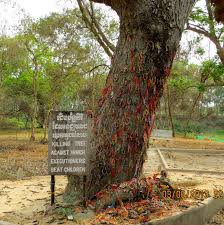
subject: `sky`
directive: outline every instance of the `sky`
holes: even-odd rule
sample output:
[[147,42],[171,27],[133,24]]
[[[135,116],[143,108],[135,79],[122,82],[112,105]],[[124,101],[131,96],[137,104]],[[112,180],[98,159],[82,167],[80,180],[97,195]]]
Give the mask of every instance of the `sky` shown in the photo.
[[15,26],[17,26],[20,22],[22,18],[26,15],[30,16],[36,19],[40,17],[44,17],[48,15],[52,12],[62,12],[64,7],[65,8],[71,8],[74,3],[72,4],[71,2],[64,0],[11,0],[0,0],[0,29],[1,33],[13,34],[15,31]]
[[[75,0],[0,0],[0,30],[1,34],[15,34],[16,28],[20,22],[24,15],[28,15],[36,19],[40,17],[44,17],[48,15],[52,12],[61,12],[65,9],[74,7]],[[213,57],[216,51],[214,45],[207,39],[203,39],[202,45],[206,52],[205,58]],[[195,35],[192,31],[187,35],[183,35],[181,45],[187,45],[187,40],[191,40]],[[195,63],[200,63],[202,60],[202,58],[192,56],[190,60]],[[112,14],[113,18],[116,14]],[[198,5],[203,4],[199,2]],[[6,2],[6,4],[3,3]]]
[[[55,11],[61,11],[63,8],[62,1],[54,0],[37,0],[39,1],[33,0],[16,0],[16,2],[34,17],[36,18],[45,16],[49,14],[50,12]],[[47,1],[47,5],[46,3]]]

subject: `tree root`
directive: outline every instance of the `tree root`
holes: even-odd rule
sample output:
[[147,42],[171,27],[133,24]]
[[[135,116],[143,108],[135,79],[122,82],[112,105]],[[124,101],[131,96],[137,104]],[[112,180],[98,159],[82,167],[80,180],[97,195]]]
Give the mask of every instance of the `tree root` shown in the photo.
[[154,178],[144,178],[140,179],[134,178],[130,181],[124,182],[119,185],[112,185],[103,190],[99,192],[94,196],[96,200],[95,205],[95,211],[99,211],[106,208],[107,207],[115,207],[115,205],[119,205],[123,208],[123,202],[129,202],[134,201],[140,199],[149,199],[153,197],[153,195],[155,195],[161,198],[162,198],[161,191],[162,190],[164,189],[159,179],[154,176]]

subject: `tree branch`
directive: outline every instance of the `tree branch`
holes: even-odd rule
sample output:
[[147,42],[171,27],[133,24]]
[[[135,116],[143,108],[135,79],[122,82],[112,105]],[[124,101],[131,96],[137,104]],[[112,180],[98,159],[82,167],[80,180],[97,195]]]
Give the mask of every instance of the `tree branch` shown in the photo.
[[224,83],[218,83],[220,84],[213,83],[215,84],[209,84],[205,85],[206,88],[213,87],[224,87]]
[[115,50],[115,46],[109,41],[100,27],[100,26],[94,15],[93,6],[91,6],[91,9],[92,13],[90,12],[88,8],[83,1],[83,6],[84,6],[87,12],[88,13],[92,20],[92,24],[95,25],[96,29],[98,30],[99,34],[100,35],[102,39],[110,49],[113,53]]
[[206,0],[206,4],[207,10],[208,11],[209,23],[210,33],[216,37],[215,28],[214,22],[214,18],[213,13],[211,7],[211,0]]
[[[219,87],[224,87],[224,83],[217,83],[219,84],[214,83],[212,84],[207,84],[203,86],[206,88]],[[198,85],[190,85],[192,86],[188,86],[185,90],[192,88],[198,88]]]
[[109,6],[118,13],[119,16],[121,13],[121,9],[122,9],[128,5],[130,1],[134,1],[132,0],[89,0],[89,1],[97,3],[102,3],[108,6]]
[[94,67],[89,71],[87,72],[90,73],[99,68],[100,67],[107,67],[109,70],[110,68],[111,67],[106,64],[101,64],[99,65],[98,65]]
[[109,57],[112,58],[113,54],[111,51],[109,47],[104,41],[99,33],[99,32],[93,24],[89,19],[88,17],[89,13],[88,12],[83,4],[82,0],[77,0],[80,10],[82,14],[82,17],[87,26],[94,35],[96,39],[101,46]]
[[93,2],[106,4],[105,5],[111,6],[112,5],[112,1],[114,0],[90,0]]
[[188,22],[187,26],[187,30],[190,30],[195,32],[199,34],[201,34],[208,38],[215,44],[217,51],[217,53],[222,63],[224,64],[224,51],[221,45],[220,40],[219,40],[222,34],[222,31],[217,38],[215,27],[215,21],[213,12],[211,6],[211,0],[205,0],[206,2],[206,6],[208,15],[208,19],[209,31],[205,30],[204,28],[199,26],[200,25],[190,24]]
[[191,26],[188,22],[186,30],[190,30],[199,34],[201,34],[210,39],[216,46],[220,48],[221,46],[216,36],[214,36],[210,33],[204,29],[198,28],[199,26],[191,24]]
[[218,35],[218,38],[219,40],[224,32],[224,29],[223,31],[222,29]]
[[193,26],[205,32],[209,33],[209,31],[208,31],[203,27],[200,26],[196,24],[192,24],[188,23],[190,25],[188,26]]

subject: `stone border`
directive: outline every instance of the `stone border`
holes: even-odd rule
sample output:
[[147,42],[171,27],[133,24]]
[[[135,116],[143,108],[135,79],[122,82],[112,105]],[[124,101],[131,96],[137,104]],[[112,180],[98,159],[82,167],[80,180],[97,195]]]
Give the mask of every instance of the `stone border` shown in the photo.
[[221,156],[219,155],[224,155],[224,150],[220,150],[204,149],[189,149],[173,148],[159,148],[161,152],[162,151],[180,152],[184,153],[182,152],[187,153],[185,152],[189,153],[193,153],[206,154],[217,155]]
[[199,203],[199,206],[193,206],[186,210],[175,215],[170,216],[165,218],[157,219],[149,222],[147,225],[204,225],[208,220],[212,218],[212,216],[224,207],[224,198],[212,199],[214,198],[209,198]]
[[5,221],[0,221],[0,225],[15,225],[17,224],[13,224]]
[[195,173],[213,174],[218,175],[224,175],[224,171],[206,170],[199,170],[189,169],[173,168],[169,168],[169,167],[161,151],[171,151],[185,153],[196,153],[213,155],[224,156],[224,154],[222,154],[223,150],[213,150],[193,149],[181,149],[167,148],[169,149],[163,148],[160,149],[156,148],[157,152],[160,158],[160,160],[165,170],[172,172],[178,172]]

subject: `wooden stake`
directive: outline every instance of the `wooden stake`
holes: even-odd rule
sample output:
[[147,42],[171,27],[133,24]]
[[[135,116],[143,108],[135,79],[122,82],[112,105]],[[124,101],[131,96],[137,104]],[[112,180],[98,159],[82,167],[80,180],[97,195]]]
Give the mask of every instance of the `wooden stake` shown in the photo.
[[86,176],[83,176],[83,205],[85,209],[87,207],[86,200]]
[[51,175],[51,206],[55,204],[55,175]]

